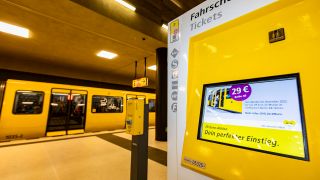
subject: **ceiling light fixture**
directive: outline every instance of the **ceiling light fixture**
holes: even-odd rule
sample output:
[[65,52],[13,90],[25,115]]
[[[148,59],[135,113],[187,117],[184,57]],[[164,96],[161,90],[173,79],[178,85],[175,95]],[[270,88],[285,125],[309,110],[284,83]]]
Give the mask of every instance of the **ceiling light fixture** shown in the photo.
[[132,5],[122,0],[114,0],[117,2],[129,9],[133,11],[137,10],[135,9],[137,8]]
[[165,28],[163,29],[168,30],[168,26],[166,24],[162,24],[162,28]]
[[153,66],[149,66],[147,69],[151,70],[156,71],[157,67],[156,69],[156,65],[151,65]]
[[181,3],[176,0],[169,0],[181,9],[183,9],[182,5],[181,4]]
[[18,36],[26,38],[29,38],[29,30],[25,28],[17,26],[3,22],[0,21],[0,32],[2,32]]
[[96,54],[98,56],[103,58],[112,59],[118,56],[117,54],[110,52],[102,50],[100,52]]

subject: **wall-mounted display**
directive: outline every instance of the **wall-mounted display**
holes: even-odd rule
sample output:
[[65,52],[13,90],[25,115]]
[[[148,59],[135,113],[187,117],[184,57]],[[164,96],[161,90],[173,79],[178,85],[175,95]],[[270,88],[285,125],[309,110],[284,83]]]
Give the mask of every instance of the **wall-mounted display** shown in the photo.
[[239,147],[280,155],[304,160],[308,160],[308,152],[301,95],[300,88],[299,74],[288,75],[246,80],[228,82],[209,84],[204,85],[203,89],[201,110],[198,131],[198,139],[217,143]]

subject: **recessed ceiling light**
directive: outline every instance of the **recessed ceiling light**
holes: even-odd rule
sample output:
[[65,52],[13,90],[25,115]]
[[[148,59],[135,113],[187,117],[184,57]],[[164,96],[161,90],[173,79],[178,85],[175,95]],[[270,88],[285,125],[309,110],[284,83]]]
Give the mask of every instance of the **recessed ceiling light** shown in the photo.
[[151,70],[156,71],[157,67],[156,69],[156,65],[151,65],[153,66],[149,66],[147,69]]
[[169,0],[172,2],[181,9],[183,9],[182,5],[180,4],[182,3],[180,3],[175,0]]
[[25,28],[17,26],[3,22],[0,21],[0,32],[2,32],[18,36],[26,38],[29,38],[29,30]]
[[114,0],[117,2],[129,9],[133,11],[137,10],[135,9],[137,8],[132,5],[122,0]]
[[96,54],[98,56],[103,58],[112,59],[118,56],[117,54],[110,52],[102,50],[100,52]]
[[162,28],[163,28],[167,30],[168,30],[168,26],[166,24],[162,24]]

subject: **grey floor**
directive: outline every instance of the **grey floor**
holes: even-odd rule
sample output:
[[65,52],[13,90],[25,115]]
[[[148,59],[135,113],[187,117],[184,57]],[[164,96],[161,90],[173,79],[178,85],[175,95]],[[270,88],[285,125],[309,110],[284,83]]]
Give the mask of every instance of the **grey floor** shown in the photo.
[[[0,176],[1,180],[29,180],[66,180],[70,179],[111,180],[130,180],[130,142],[131,136],[120,131],[111,132],[103,132],[78,135],[42,138],[33,140],[24,140],[0,143]],[[148,166],[148,179],[153,180],[166,180],[166,142],[158,142],[154,140],[154,129],[149,129],[149,146],[148,151],[149,155]]]

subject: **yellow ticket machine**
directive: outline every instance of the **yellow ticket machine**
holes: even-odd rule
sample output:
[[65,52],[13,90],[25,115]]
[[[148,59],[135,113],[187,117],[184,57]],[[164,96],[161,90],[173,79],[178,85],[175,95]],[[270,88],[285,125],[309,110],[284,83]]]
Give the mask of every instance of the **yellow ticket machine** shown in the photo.
[[130,180],[147,180],[148,158],[148,105],[144,103],[146,102],[146,96],[131,95],[127,95],[126,127],[126,132],[132,135],[131,150],[131,163]]
[[143,129],[144,123],[144,106],[145,100],[142,98],[129,98],[128,100],[127,98],[127,103],[126,122],[126,131],[128,134],[135,135],[142,135],[143,133],[144,127]]
[[[222,12],[222,17],[216,24],[220,23],[223,18],[230,16],[241,8],[262,1],[238,1],[244,4],[232,4],[237,1],[219,1],[208,0],[207,3],[194,9],[180,19],[180,25],[186,24],[191,25],[180,31],[180,48],[175,44],[169,45],[169,58],[173,59],[174,52],[181,54],[181,62],[188,60],[188,65],[180,63],[182,71],[188,72],[187,89],[179,92],[180,104],[187,103],[186,114],[182,115],[184,106],[179,106],[182,110],[178,115],[172,113],[172,117],[177,116],[176,124],[172,123],[171,129],[176,131],[179,136],[186,122],[181,160],[183,166],[216,179],[233,180],[255,180],[286,179],[299,180],[303,179],[314,180],[320,180],[320,132],[319,109],[316,104],[320,101],[320,96],[316,94],[320,86],[315,77],[319,77],[320,57],[319,51],[320,43],[320,0],[285,0],[267,1],[272,3],[221,25],[194,35],[200,28],[202,22],[207,18],[211,21],[214,13]],[[210,11],[198,18],[204,9],[216,2],[228,2],[228,6],[213,9],[209,17]],[[179,144],[181,137],[173,137],[174,132],[171,137],[178,141],[171,144]],[[190,174],[186,171],[181,170],[181,178]],[[179,81],[183,80],[184,72],[179,77]],[[203,27],[209,26],[207,22]],[[180,153],[179,148],[175,151]]]

